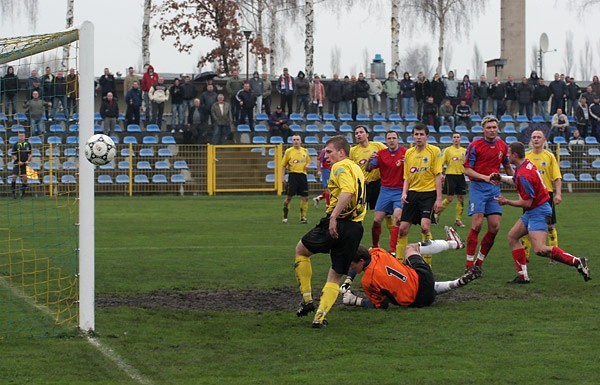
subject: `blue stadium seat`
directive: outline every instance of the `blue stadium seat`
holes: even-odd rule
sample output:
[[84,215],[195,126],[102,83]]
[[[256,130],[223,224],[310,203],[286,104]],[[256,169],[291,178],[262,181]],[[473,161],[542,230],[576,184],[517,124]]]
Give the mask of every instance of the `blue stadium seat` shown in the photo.
[[461,144],[466,144],[466,145],[470,144],[469,138],[466,136],[461,136]]
[[125,119],[125,115],[123,113],[119,113],[117,119],[119,121],[124,121]]
[[319,133],[320,131],[319,127],[315,124],[308,124],[305,129],[307,133]]
[[571,161],[567,160],[561,160],[559,163],[559,168],[562,169],[570,169],[572,166]]
[[14,121],[21,123],[27,122],[28,120],[27,116],[25,113],[19,112],[21,113],[16,113],[13,117]]
[[112,177],[109,175],[99,175],[98,178],[98,183],[101,184],[112,184],[113,182]]
[[148,184],[149,182],[149,181],[148,177],[144,174],[138,174],[134,176],[134,183],[139,184]]
[[67,120],[67,118],[64,112],[56,112],[58,113],[54,114],[53,119],[56,121],[63,121],[63,122]]
[[353,130],[351,126],[347,124],[341,124],[339,127],[339,132],[342,133],[353,133]]
[[307,148],[307,150],[310,156],[313,157],[317,157],[319,155],[316,149],[312,147],[308,147],[310,148]]
[[144,136],[142,139],[142,143],[145,144],[158,144],[158,141],[156,137],[154,136]]
[[577,180],[576,176],[572,173],[564,173],[563,176],[563,182],[577,182]]
[[61,177],[61,183],[64,184],[75,184],[77,183],[76,178],[72,175],[66,174]]
[[328,122],[337,121],[337,120],[334,114],[330,113],[324,113],[323,116],[323,120]]
[[40,164],[37,162],[32,162],[28,165],[34,170],[39,171],[41,168]]
[[[600,156],[600,149],[595,147],[593,147],[588,149],[588,155],[591,156]],[[562,148],[561,149],[562,151]]]
[[322,132],[331,134],[335,134],[338,132],[332,124],[324,124],[322,128]]
[[[77,149],[72,147],[67,147],[69,148],[65,148],[64,153],[65,156],[68,157],[77,157],[78,155]],[[36,156],[34,152],[38,149],[34,149],[34,151],[32,151],[33,155]],[[40,155],[37,156],[41,156],[41,153]]]
[[167,148],[160,148],[158,151],[158,156],[161,157],[172,157],[173,155],[171,151]]
[[148,124],[146,127],[146,132],[151,133],[159,133],[161,132],[160,127],[156,124]]
[[126,144],[137,144],[138,142],[135,136],[125,136],[123,139],[123,143]]
[[164,184],[168,183],[168,181],[165,175],[161,174],[155,174],[152,178],[152,183],[159,184]]
[[78,168],[76,164],[72,161],[65,161],[62,165],[62,169],[65,170],[77,170]]
[[44,175],[43,179],[43,183],[46,184],[50,184],[50,183],[54,184],[58,184],[58,180],[56,176],[57,175],[52,175],[52,178],[50,178],[50,175]]
[[49,136],[47,139],[47,143],[50,144],[54,145],[58,145],[62,144],[62,138],[58,136]]
[[391,131],[394,131],[398,133],[403,133],[404,131],[404,127],[401,125],[391,125],[390,128]]
[[339,120],[344,122],[353,121],[352,115],[347,113],[342,113],[344,114],[340,114],[340,118]]
[[124,157],[135,156],[135,151],[132,150],[130,154],[129,147],[125,147],[121,149],[121,156]]
[[567,144],[567,142],[563,136],[555,136],[553,139],[553,143],[556,144]]
[[258,135],[260,136],[254,136],[252,139],[252,143],[255,144],[267,144],[267,138],[264,136]]
[[147,161],[138,161],[136,165],[136,169],[139,170],[152,170],[152,168],[149,162]]
[[[33,136],[29,138],[29,143],[32,145],[42,145],[42,138],[39,136]],[[0,144],[4,144],[3,141]]]
[[254,128],[254,132],[257,133],[265,134],[269,131],[266,125],[264,124],[256,124]]
[[181,174],[175,174],[171,176],[171,183],[185,183],[185,177]]
[[404,121],[409,122],[415,122],[415,123],[419,121],[417,115],[415,114],[406,114],[404,117]]
[[173,166],[175,170],[183,170],[183,169],[187,170],[188,168],[188,166],[185,160],[177,160],[179,161],[175,161]]
[[445,135],[440,137],[440,144],[452,144],[452,138],[449,136]]
[[373,126],[373,132],[376,133],[386,133],[387,131],[387,130],[384,125],[378,124]]
[[440,133],[449,134],[454,133],[449,125],[442,125],[439,127],[439,131]]
[[390,114],[388,117],[388,120],[391,122],[401,122],[403,121],[400,115],[395,113],[394,114]]
[[432,144],[437,144],[437,141],[435,137],[434,136],[430,136],[427,140],[427,143]]
[[585,137],[585,143],[588,144],[592,144],[596,145],[599,144],[596,138],[597,137],[592,136],[589,136]]
[[258,121],[265,121],[269,120],[269,118],[267,114],[265,113],[257,113],[255,117],[255,120]]
[[[469,134],[469,132],[468,128],[464,125],[459,125],[455,126],[455,132],[462,134]],[[475,126],[473,128],[477,127],[479,126]]]
[[372,120],[376,122],[385,122],[386,120],[386,119],[385,115],[381,114],[373,114]]
[[529,123],[530,121],[527,117],[526,115],[518,115],[516,119],[516,122],[519,123]]
[[295,133],[302,133],[303,131],[301,126],[297,124],[290,124],[289,126],[292,132]]
[[583,173],[579,176],[579,180],[582,182],[593,182],[594,180],[594,179],[591,174],[587,173]]
[[534,115],[531,120],[532,122],[537,123],[545,123],[545,119],[540,115]]
[[505,142],[508,144],[510,144],[514,142],[517,142],[518,140],[516,136],[506,136],[505,138]]
[[320,116],[318,114],[314,113],[308,113],[306,116],[306,120],[307,122],[312,121],[312,122],[316,121],[320,121]]
[[130,163],[127,161],[119,161],[118,164],[118,169],[121,170],[129,170],[130,168]]
[[175,138],[172,136],[163,136],[161,139],[161,143],[164,144],[176,144]]
[[275,181],[275,175],[273,174],[267,174],[265,177],[265,182],[268,183],[274,183]]
[[123,133],[123,129],[120,124],[115,124],[114,131],[114,133]]
[[328,135],[324,135],[321,139],[321,143],[325,144],[325,143],[332,137]]
[[66,144],[75,145],[77,145],[79,142],[79,138],[76,136],[68,136],[66,139]]
[[600,173],[597,173],[595,177],[596,181],[599,182],[600,182]]
[[71,132],[78,132],[79,130],[79,125],[77,124],[73,124],[69,125],[68,131]]
[[115,165],[114,161],[113,161],[103,165],[102,165],[98,167],[102,170],[113,170],[115,169]]
[[482,122],[482,117],[478,114],[473,114],[470,116],[470,120],[473,124],[474,123],[478,124]]
[[511,115],[506,115],[506,114],[501,116],[500,121],[503,123],[515,123],[515,121]]
[[79,114],[77,113],[73,113],[72,116],[72,120],[74,121],[78,121],[79,119]]
[[157,161],[155,164],[155,170],[168,170],[170,169],[170,165],[168,162],[164,161]]
[[99,134],[103,133],[102,126],[101,126],[97,124],[95,124],[94,127],[94,134]]
[[115,180],[117,184],[129,184],[129,176],[127,175],[117,175]]
[[357,114],[355,120],[358,122],[367,122],[371,120],[367,114]]
[[517,132],[515,126],[511,123],[507,123],[504,127],[502,131],[506,134],[517,134]]
[[291,113],[289,116],[289,120],[294,121],[303,121],[303,118],[302,114],[298,113]]
[[307,182],[312,183],[313,183],[317,182],[316,177],[312,174],[307,174]]
[[50,124],[49,131],[52,133],[64,133],[65,131],[64,127],[60,124],[52,124],[51,126]]
[[376,135],[378,136],[374,136],[373,139],[374,142],[386,143],[385,138],[385,136],[381,135]]
[[239,124],[237,127],[237,132],[240,133],[250,133],[252,132],[249,125],[245,124]]
[[307,136],[305,139],[305,143],[308,144],[319,144],[319,139],[314,136]]
[[275,169],[275,161],[273,160],[271,160],[267,162],[267,169],[271,170]]
[[139,153],[140,156],[145,157],[153,157],[154,155],[154,150],[151,148],[142,148]]
[[413,124],[410,124],[406,126],[405,132],[410,133],[412,133],[414,126]]
[[272,144],[284,144],[284,142],[283,137],[279,136],[272,136],[269,141],[271,145]]

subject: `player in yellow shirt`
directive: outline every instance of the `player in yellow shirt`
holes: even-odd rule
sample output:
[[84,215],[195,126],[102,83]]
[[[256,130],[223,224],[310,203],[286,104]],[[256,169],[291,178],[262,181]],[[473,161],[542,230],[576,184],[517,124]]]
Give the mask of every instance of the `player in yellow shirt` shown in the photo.
[[[464,165],[466,149],[460,146],[462,136],[458,133],[454,133],[452,137],[452,146],[447,147],[443,152],[442,165],[446,166],[443,190],[447,197],[442,201],[442,212],[452,201],[456,195],[457,199],[455,218],[455,225],[464,229],[465,225],[462,221],[462,217],[464,208],[464,197],[466,193],[466,184],[464,170]],[[440,216],[436,216],[437,222]]]
[[374,210],[379,195],[380,187],[380,171],[376,168],[367,172],[366,167],[370,160],[374,158],[376,153],[380,150],[387,148],[383,143],[369,141],[369,134],[366,127],[358,124],[354,129],[355,138],[358,144],[354,146],[350,149],[349,158],[359,166],[365,175],[366,190],[366,202],[369,210]]
[[[550,205],[552,209],[552,216],[548,227],[547,240],[549,245],[558,247],[558,239],[556,227],[556,205],[560,204],[562,200],[562,176],[558,162],[553,153],[547,150],[547,142],[543,131],[539,130],[534,130],[531,135],[530,145],[531,149],[525,153],[525,157],[531,161],[536,167],[550,195]],[[531,248],[531,242],[529,236],[527,235],[521,239],[527,258],[529,257],[529,252]],[[555,263],[552,259],[550,263]]]
[[[293,196],[296,195],[301,195],[300,212],[300,223],[307,224],[308,192],[307,170],[310,164],[310,156],[307,150],[301,146],[302,142],[300,135],[296,134],[292,138],[292,146],[285,151],[282,161],[282,182],[287,189],[283,207],[283,223],[287,223],[288,219],[289,205]],[[286,170],[288,173],[287,187],[285,180]]]
[[316,253],[330,253],[331,265],[328,274],[327,281],[322,290],[320,302],[312,323],[312,327],[321,328],[327,325],[326,315],[337,299],[341,279],[348,271],[351,262],[360,244],[363,233],[363,228],[362,224],[367,210],[365,204],[366,195],[364,174],[358,166],[347,157],[351,147],[344,136],[339,135],[331,138],[326,142],[325,149],[327,158],[332,165],[331,175],[328,186],[330,193],[330,203],[327,208],[325,217],[297,243],[295,254],[295,273],[303,299],[296,313],[298,317],[305,316],[316,310],[312,298],[312,288],[311,284],[312,270],[310,256]]
[[[430,227],[434,213],[440,211],[442,207],[442,167],[441,148],[427,143],[429,136],[429,130],[427,126],[421,123],[416,123],[413,128],[413,137],[415,146],[409,149],[405,154],[404,173],[405,178],[402,199],[404,204],[399,231],[399,238],[407,236],[412,224],[420,224],[422,234],[425,239],[431,239]],[[430,256],[425,260],[431,265]]]

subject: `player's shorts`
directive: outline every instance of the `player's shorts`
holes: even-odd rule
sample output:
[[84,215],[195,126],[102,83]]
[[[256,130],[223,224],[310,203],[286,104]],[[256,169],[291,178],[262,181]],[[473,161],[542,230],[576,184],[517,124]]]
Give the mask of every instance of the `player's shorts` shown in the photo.
[[325,189],[327,189],[329,180],[330,178],[331,170],[329,169],[322,168],[321,171],[321,179],[322,187]]
[[22,176],[26,176],[27,175],[27,171],[26,169],[27,165],[25,164],[20,165],[16,164],[14,164],[12,172],[12,175]]
[[426,263],[420,255],[416,254],[407,258],[405,263],[416,271],[419,277],[419,288],[415,299],[413,303],[408,306],[412,307],[421,307],[430,306],[434,301],[436,297],[434,273],[433,273],[430,266]]
[[350,220],[342,219],[337,220],[338,239],[332,238],[329,232],[329,216],[321,219],[316,226],[303,236],[301,240],[302,244],[312,253],[330,253],[332,265],[332,269],[339,274],[347,274],[352,260],[360,244],[363,234],[363,229],[362,222],[354,222]]
[[418,226],[421,222],[421,219],[425,218],[433,220],[433,208],[436,198],[436,191],[424,192],[418,192],[409,190],[407,194],[407,199],[408,203],[404,204],[401,220],[403,222],[409,222]]
[[380,191],[381,186],[380,181],[381,180],[375,180],[377,181],[373,181],[366,184],[366,198],[367,208],[370,210],[374,210],[375,208]]
[[386,187],[381,187],[378,199],[375,207],[375,211],[382,211],[388,214],[392,214],[396,208],[402,209],[403,207],[402,198],[401,200],[403,190],[402,189]]
[[530,210],[525,211],[521,217],[521,220],[529,232],[530,231],[541,231],[548,232],[548,226],[552,216],[552,209],[549,203],[547,202],[539,206]]
[[469,198],[469,204],[468,215],[470,216],[477,213],[481,213],[485,216],[492,215],[502,215],[502,206],[493,198],[501,196],[500,185],[493,185],[489,183],[480,181],[470,181]]
[[456,174],[449,174],[445,176],[444,180],[443,193],[450,196],[461,195],[466,195],[466,182],[463,174],[458,175]]
[[552,211],[552,213],[549,225],[554,225],[557,223],[556,214],[556,209],[554,201],[554,194],[553,192],[549,192],[550,198],[548,202],[550,204]]
[[308,197],[308,183],[306,174],[300,173],[289,173],[287,187],[286,192],[286,196],[290,197],[292,196],[299,195],[303,197]]

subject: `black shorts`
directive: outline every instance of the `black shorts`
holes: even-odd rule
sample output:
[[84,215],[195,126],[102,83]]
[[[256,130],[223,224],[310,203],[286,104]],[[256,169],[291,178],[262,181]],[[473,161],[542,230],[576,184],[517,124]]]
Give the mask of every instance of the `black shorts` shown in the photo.
[[286,192],[286,196],[290,197],[292,196],[299,195],[303,197],[308,197],[308,188],[307,175],[302,173],[289,173],[288,178],[288,182],[286,186],[287,187]]
[[434,221],[433,214],[433,208],[436,198],[436,191],[424,192],[418,192],[409,190],[407,194],[407,199],[408,203],[404,204],[401,219],[402,222],[409,222],[416,225],[420,224],[422,218],[427,218]]
[[421,307],[430,306],[434,301],[436,297],[435,284],[434,276],[430,266],[426,263],[420,255],[414,255],[407,258],[406,264],[415,270],[419,277],[419,288],[414,302],[408,306],[413,307]]
[[551,218],[549,222],[549,225],[554,225],[557,223],[556,214],[556,209],[554,201],[554,194],[553,192],[549,192],[550,198],[548,202],[550,205],[552,209],[552,214]]
[[27,175],[26,164],[18,165],[19,164],[14,164],[13,168],[12,175],[22,176],[26,176]]
[[332,265],[332,269],[339,274],[347,274],[351,262],[354,257],[359,246],[363,235],[363,229],[362,222],[354,222],[349,220],[339,219],[337,221],[338,239],[333,239],[329,233],[329,216],[321,219],[319,223],[305,235],[301,240],[304,246],[312,253],[330,253]]
[[443,193],[450,196],[461,195],[466,195],[466,182],[463,174],[458,175],[454,174],[445,175],[445,179],[443,189]]
[[367,207],[370,211],[375,209],[377,200],[379,196],[381,185],[380,179],[375,181],[373,181],[366,184],[366,197]]

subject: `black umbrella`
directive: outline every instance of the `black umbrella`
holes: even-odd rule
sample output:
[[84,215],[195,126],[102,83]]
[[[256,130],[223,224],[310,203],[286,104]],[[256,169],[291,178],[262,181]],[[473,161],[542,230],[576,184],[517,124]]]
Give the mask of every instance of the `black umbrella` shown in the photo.
[[213,79],[213,78],[219,76],[213,71],[207,71],[199,74],[195,79],[195,81],[207,81]]

